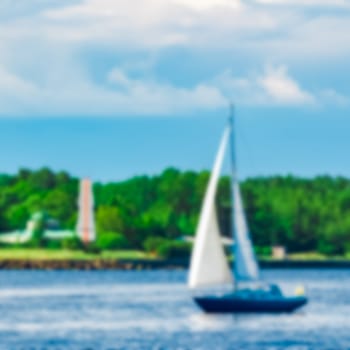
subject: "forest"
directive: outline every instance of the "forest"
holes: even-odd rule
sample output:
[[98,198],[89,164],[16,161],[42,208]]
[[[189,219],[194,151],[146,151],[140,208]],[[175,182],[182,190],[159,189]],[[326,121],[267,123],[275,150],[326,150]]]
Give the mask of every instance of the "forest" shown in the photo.
[[[350,179],[339,177],[320,176],[312,179],[306,179],[292,176],[251,177],[241,182],[242,194],[253,241],[257,250],[276,245],[284,245],[289,252],[304,252],[315,251],[328,255],[340,255],[350,251]],[[176,242],[185,236],[194,235],[202,200],[210,172],[181,171],[174,168],[169,168],[155,176],[138,176],[119,182],[94,184],[95,208],[96,224],[99,244],[103,247],[119,249],[126,248],[152,250],[154,245],[163,240]],[[63,228],[75,229],[77,213],[78,179],[73,177],[66,172],[54,172],[47,168],[36,170],[22,169],[15,175],[0,174],[0,233],[23,228],[33,212],[42,211],[60,222]],[[230,186],[228,177],[223,176],[220,181],[217,197],[217,209],[219,221],[223,234],[230,235]]]

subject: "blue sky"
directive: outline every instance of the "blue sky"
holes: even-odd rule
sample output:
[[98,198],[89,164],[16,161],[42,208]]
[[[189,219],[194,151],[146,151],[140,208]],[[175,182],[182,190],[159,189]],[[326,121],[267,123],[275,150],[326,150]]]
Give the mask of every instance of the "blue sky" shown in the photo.
[[225,121],[228,99],[237,104],[237,135],[239,166],[242,178],[248,176],[291,173],[303,176],[326,174],[350,176],[350,163],[348,159],[350,120],[350,77],[348,65],[350,57],[350,2],[346,0],[132,0],[61,0],[3,1],[0,7],[0,172],[14,172],[22,166],[33,168],[44,166],[67,170],[78,176],[89,176],[97,180],[120,180],[136,174],[155,174],[167,166],[198,170],[211,166]]

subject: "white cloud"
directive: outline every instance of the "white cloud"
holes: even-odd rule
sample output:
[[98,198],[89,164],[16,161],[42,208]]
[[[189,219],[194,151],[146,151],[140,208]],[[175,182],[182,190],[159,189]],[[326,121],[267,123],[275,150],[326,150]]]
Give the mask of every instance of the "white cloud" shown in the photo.
[[[340,16],[335,12],[316,12],[326,5],[335,9],[344,8],[348,1],[342,0],[260,0],[245,2],[237,0],[132,0],[82,0],[69,3],[65,2],[59,7],[56,2],[52,8],[48,7],[37,14],[12,21],[6,21],[0,25],[3,40],[32,40],[37,44],[43,41],[68,45],[104,45],[123,50],[157,49],[181,45],[191,49],[201,48],[207,49],[226,50],[245,53],[253,51],[263,58],[270,56],[273,49],[273,55],[282,56],[284,61],[306,56],[317,57],[312,49],[316,47],[317,54],[338,56],[344,53],[350,54],[350,48],[347,44],[350,30],[350,12],[346,11]],[[305,5],[313,5],[313,13],[305,12]],[[328,50],[330,44],[333,51]]]
[[214,110],[226,105],[229,99],[240,105],[279,106],[297,107],[329,104],[341,106],[349,106],[349,99],[333,89],[327,89],[311,92],[301,87],[299,83],[291,77],[285,66],[268,66],[260,73],[253,73],[245,77],[236,77],[229,70],[208,81],[202,81],[192,87],[181,87],[159,81],[149,77],[133,78],[121,67],[112,68],[104,78],[104,81],[99,83],[93,82],[88,75],[84,75],[82,71],[71,69],[69,79],[59,79],[55,76],[47,81],[36,82],[20,77],[1,68],[0,73],[0,116],[24,116],[28,115],[45,116],[106,116],[145,115],[160,116],[195,113],[201,110]]
[[320,7],[324,6],[336,8],[337,7],[349,7],[349,1],[347,0],[256,0],[257,3],[259,3],[267,5],[271,5],[292,6],[307,6]]
[[314,98],[312,95],[301,88],[296,81],[291,78],[288,74],[286,67],[282,66],[275,68],[269,67],[265,73],[265,75],[257,79],[257,84],[261,86],[267,97],[278,103],[295,104],[308,104],[314,102]]
[[186,114],[197,110],[214,109],[225,104],[225,99],[217,88],[204,84],[199,84],[191,88],[181,88],[153,81],[144,81],[130,78],[122,70],[114,69],[108,74],[106,86],[100,86],[91,82],[88,78],[81,75],[73,76],[64,84],[47,84],[41,86],[15,76],[3,70],[0,70],[0,115],[9,116],[13,115],[22,116],[30,115],[43,116],[70,116],[74,115],[81,116],[91,116],[156,115],[170,115],[178,113]]
[[[226,103],[225,99],[217,88],[204,83],[199,84],[192,88],[183,88],[175,87],[169,84],[160,83],[155,81],[132,79],[119,69],[115,68],[109,73],[108,77],[111,87],[127,98],[128,102],[127,109],[132,105],[137,106],[138,112],[142,114],[145,107],[145,113],[152,113],[152,108],[156,112],[168,114],[179,112],[184,112],[199,109],[214,109],[220,107]],[[151,111],[146,111],[148,106]]]
[[[60,7],[48,8],[35,16],[0,25],[3,40],[20,41],[24,39],[34,42],[34,46],[52,44],[79,47],[108,47],[116,51],[136,51],[145,50],[158,51],[173,47],[184,47],[188,50],[205,50],[207,55],[219,56],[221,54],[255,55],[260,64],[275,58],[275,62],[287,62],[290,66],[293,62],[304,65],[325,58],[337,58],[350,55],[349,37],[350,29],[350,11],[344,10],[341,16],[336,11],[330,12],[323,9],[341,9],[345,9],[345,2],[341,0],[323,0],[316,6],[316,0],[260,0],[247,2],[236,0],[132,0],[83,0],[69,4],[65,3]],[[312,6],[312,11],[305,11],[305,6]]]
[[[105,41],[125,46],[129,48],[142,47],[164,47],[182,44],[187,46],[196,45],[211,47],[219,45],[227,45],[227,38],[239,38],[252,33],[277,29],[286,16],[282,13],[278,16],[263,10],[257,10],[244,4],[238,0],[171,0],[165,2],[161,0],[136,0],[132,2],[125,0],[85,0],[78,4],[43,11],[39,19],[43,30],[56,40],[60,37],[72,41]],[[219,36],[222,40],[218,41]]]
[[[326,5],[336,9],[342,8],[350,2],[343,0],[259,0],[246,2],[238,0],[139,0],[82,0],[68,3],[66,0],[59,7],[56,0],[53,6],[45,8],[39,1],[41,11],[31,16],[25,16],[13,21],[6,21],[0,25],[3,39],[20,40],[24,38],[47,40],[52,42],[79,43],[94,45],[102,43],[124,49],[154,48],[181,45],[192,47],[200,46],[209,49],[213,47],[245,50],[252,49],[266,55],[273,46],[277,49],[286,47],[291,42],[296,57],[306,46],[296,45],[295,41],[308,42],[311,48],[321,41],[317,33],[332,33],[322,37],[323,53],[327,55],[327,43],[332,44],[332,39],[339,38],[333,48],[334,53],[349,51],[343,32],[350,32],[350,12],[342,13],[341,18],[338,13],[316,12]],[[342,20],[343,26],[325,26],[326,22],[334,22]],[[313,5],[314,14],[306,13],[304,9],[305,5]],[[291,49],[287,54],[291,56]]]
[[314,104],[316,100],[312,93],[305,90],[289,75],[286,67],[282,66],[272,67],[266,67],[262,74],[253,74],[246,78],[234,77],[230,71],[227,71],[216,78],[214,81],[222,90],[228,98],[238,102],[238,103],[264,105],[277,105],[298,106]]
[[23,109],[30,113],[30,109],[33,105],[38,94],[37,88],[31,83],[24,80],[12,73],[5,70],[0,67],[0,115],[15,115],[19,114]]
[[195,0],[171,0],[176,4],[180,4],[187,7],[192,8],[198,11],[202,11],[210,9],[217,7],[227,7],[235,9],[241,9],[243,5],[242,4],[240,0],[199,0],[201,1]]
[[[350,12],[343,10],[341,16],[335,11],[327,13],[324,8],[344,9],[347,2],[340,0],[323,0],[317,5],[315,0],[253,0],[248,2],[236,0],[104,0],[55,1],[51,8],[49,1],[35,0],[35,10],[31,11],[27,3],[23,10],[17,10],[5,21],[0,20],[0,68],[0,114],[62,114],[66,115],[101,114],[163,114],[215,108],[225,103],[224,96],[234,98],[238,103],[268,105],[305,106],[316,104],[321,100],[334,104],[347,106],[347,96],[336,91],[341,89],[335,85],[327,89],[303,78],[303,85],[292,76],[281,62],[293,70],[293,65],[298,65],[297,71],[311,71],[319,66],[330,67],[329,59],[348,61],[350,54]],[[190,76],[192,67],[198,73],[188,79],[185,75],[177,79],[157,66],[162,57],[170,57],[173,49],[179,48],[195,54],[184,58],[173,54],[174,67],[186,66]],[[231,70],[247,72],[263,66],[266,62],[273,62],[271,66],[259,73],[245,74],[241,77],[232,75]],[[96,67],[104,61],[103,52],[107,52],[109,62],[101,69],[95,67],[93,55],[102,53],[102,57],[96,59]],[[212,62],[215,67],[202,76],[198,72],[200,66],[204,71]],[[119,55],[125,56],[114,63],[113,57]],[[107,74],[113,64],[119,66]],[[305,11],[305,6],[312,6],[312,11]]]
[[79,3],[57,9],[50,9],[42,12],[38,19],[43,31],[51,38],[55,40],[63,40],[69,42],[107,43],[128,49],[138,49],[142,47],[163,47],[186,43],[187,34],[183,30],[192,20],[186,12],[174,4],[156,0],[135,0],[131,2],[127,0],[86,0]]

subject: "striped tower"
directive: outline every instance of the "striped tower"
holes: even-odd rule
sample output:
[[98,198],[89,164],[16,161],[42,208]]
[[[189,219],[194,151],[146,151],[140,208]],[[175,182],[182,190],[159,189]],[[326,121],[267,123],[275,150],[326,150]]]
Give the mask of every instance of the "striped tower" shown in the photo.
[[94,210],[94,202],[93,197],[92,184],[89,179],[82,179],[80,182],[80,191],[78,204],[79,208],[77,231],[79,238],[86,244],[95,241],[96,237],[95,229]]

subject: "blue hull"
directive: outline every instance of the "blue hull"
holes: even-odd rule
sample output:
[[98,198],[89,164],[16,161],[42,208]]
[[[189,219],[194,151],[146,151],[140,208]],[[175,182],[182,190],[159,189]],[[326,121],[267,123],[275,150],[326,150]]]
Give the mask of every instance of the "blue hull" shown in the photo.
[[284,297],[264,299],[258,299],[240,298],[233,295],[228,295],[226,296],[212,296],[194,297],[194,300],[198,306],[202,308],[205,312],[212,313],[288,313],[294,311],[307,303],[307,298],[303,296],[293,297]]

